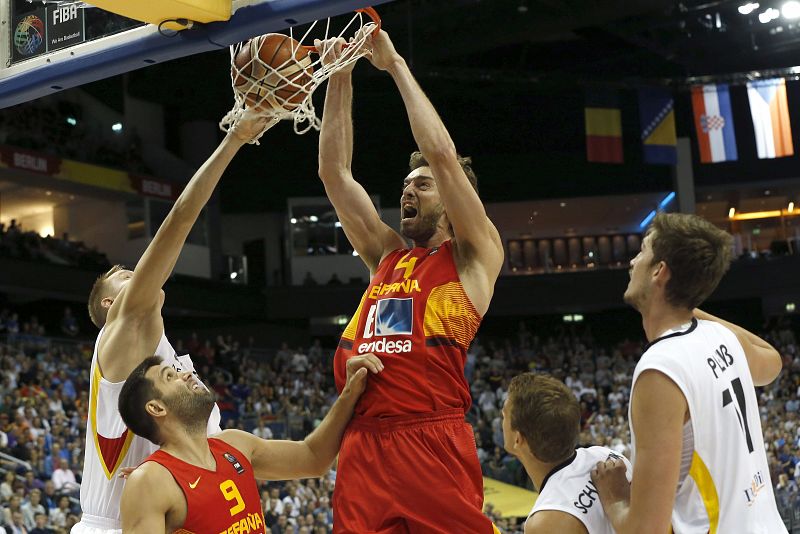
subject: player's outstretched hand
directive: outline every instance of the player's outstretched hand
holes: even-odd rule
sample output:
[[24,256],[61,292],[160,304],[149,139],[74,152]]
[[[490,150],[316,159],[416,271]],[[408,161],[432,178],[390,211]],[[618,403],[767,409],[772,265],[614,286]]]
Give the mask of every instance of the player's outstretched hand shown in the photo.
[[279,122],[279,118],[263,112],[259,112],[252,108],[246,108],[238,120],[230,130],[230,134],[234,136],[243,143],[254,143],[267,130]]
[[383,371],[384,367],[383,363],[377,356],[372,353],[368,353],[363,355],[353,357],[347,360],[346,365],[347,381],[343,391],[360,397],[366,387],[367,376],[369,372],[377,374]]
[[390,68],[392,64],[400,58],[387,32],[381,29],[377,34],[371,34],[366,38],[367,46],[371,51],[366,54],[366,56],[374,66],[380,70],[386,70]]
[[629,504],[630,496],[630,483],[626,476],[626,467],[622,459],[618,459],[610,458],[597,464],[591,472],[592,480],[598,491],[604,509],[608,510],[613,506],[619,504],[626,506]]

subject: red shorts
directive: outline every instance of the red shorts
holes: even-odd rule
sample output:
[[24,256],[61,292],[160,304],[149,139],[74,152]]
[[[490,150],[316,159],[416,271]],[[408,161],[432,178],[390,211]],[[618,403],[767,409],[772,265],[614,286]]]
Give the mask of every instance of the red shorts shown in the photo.
[[335,490],[333,496],[334,534],[399,534],[403,533],[488,534],[496,532],[490,520],[482,513],[483,499],[483,482],[472,428],[465,422],[463,410],[455,409],[438,412],[386,418],[354,417],[344,435],[340,452]]

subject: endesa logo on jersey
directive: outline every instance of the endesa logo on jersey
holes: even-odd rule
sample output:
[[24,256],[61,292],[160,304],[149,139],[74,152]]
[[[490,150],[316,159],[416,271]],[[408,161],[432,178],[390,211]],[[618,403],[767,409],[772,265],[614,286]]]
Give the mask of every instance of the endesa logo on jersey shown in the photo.
[[383,336],[412,335],[413,331],[413,298],[399,299],[389,298],[380,300],[370,307],[367,317],[362,338],[368,340],[374,337],[381,337],[381,339],[363,342],[358,345],[357,352],[361,354],[372,352],[390,354],[409,353],[412,347],[411,340],[385,340]]

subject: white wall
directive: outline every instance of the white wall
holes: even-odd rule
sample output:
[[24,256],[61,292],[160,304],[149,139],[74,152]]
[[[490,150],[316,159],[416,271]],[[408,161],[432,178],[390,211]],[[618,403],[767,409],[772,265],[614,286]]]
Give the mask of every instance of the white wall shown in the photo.
[[54,235],[54,215],[52,209],[48,209],[38,213],[26,215],[18,218],[18,222],[24,231],[34,231],[42,236],[50,235]]
[[111,262],[132,265],[138,260],[138,255],[128,246],[127,235],[127,219],[124,201],[113,201],[97,199],[86,200],[86,201],[57,206],[54,210],[54,218],[56,235],[60,236],[67,231],[71,240],[82,241],[91,247],[95,247],[106,254]]

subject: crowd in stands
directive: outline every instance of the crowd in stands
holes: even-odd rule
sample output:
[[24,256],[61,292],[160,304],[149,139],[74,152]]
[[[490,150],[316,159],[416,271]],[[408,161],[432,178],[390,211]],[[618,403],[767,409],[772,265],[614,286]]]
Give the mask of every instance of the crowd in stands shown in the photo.
[[[0,310],[0,452],[9,456],[0,456],[0,504],[0,523],[6,532],[66,532],[79,517],[78,495],[84,453],[90,361],[93,348],[92,333],[83,333],[85,341],[61,339],[80,334],[71,310],[65,310],[60,324],[46,330],[35,317],[22,317],[10,310]],[[531,484],[520,463],[503,450],[501,410],[511,377],[526,370],[548,372],[565,381],[579,399],[583,413],[581,445],[602,444],[625,454],[630,453],[627,407],[632,371],[643,347],[643,340],[625,340],[605,349],[598,344],[588,328],[565,327],[539,336],[527,323],[521,323],[515,336],[501,340],[477,339],[468,352],[466,371],[475,402],[467,417],[473,426],[484,475],[531,489]],[[316,341],[307,349],[284,346],[268,353],[224,335],[205,340],[194,334],[172,341],[178,353],[190,353],[201,376],[216,392],[225,428],[240,428],[266,439],[301,439],[317,426],[337,397],[331,376],[332,353]],[[759,391],[764,432],[776,497],[784,514],[799,506],[800,444],[800,359],[794,332],[781,323],[767,329],[766,336],[784,356],[784,370],[779,379]],[[322,534],[331,532],[333,517],[331,502],[336,476],[335,466],[324,478],[261,484],[266,526],[272,534]],[[504,533],[521,533],[523,519],[499,518],[488,505],[487,512]]]
[[110,268],[110,264],[106,256],[93,247],[89,247],[83,242],[70,240],[68,234],[64,234],[61,239],[50,236],[42,237],[36,232],[23,229],[21,224],[12,219],[7,226],[0,222],[0,257],[49,262],[61,265],[75,266],[96,271],[104,271]]
[[[141,139],[134,133],[121,132],[117,135],[109,135],[107,130],[98,131],[99,127],[83,119],[83,111],[80,106],[64,100],[48,99],[39,99],[34,101],[0,110],[0,145],[7,145],[32,150],[60,158],[70,159],[147,174],[152,174],[143,161]],[[111,123],[106,127],[111,130]]]

